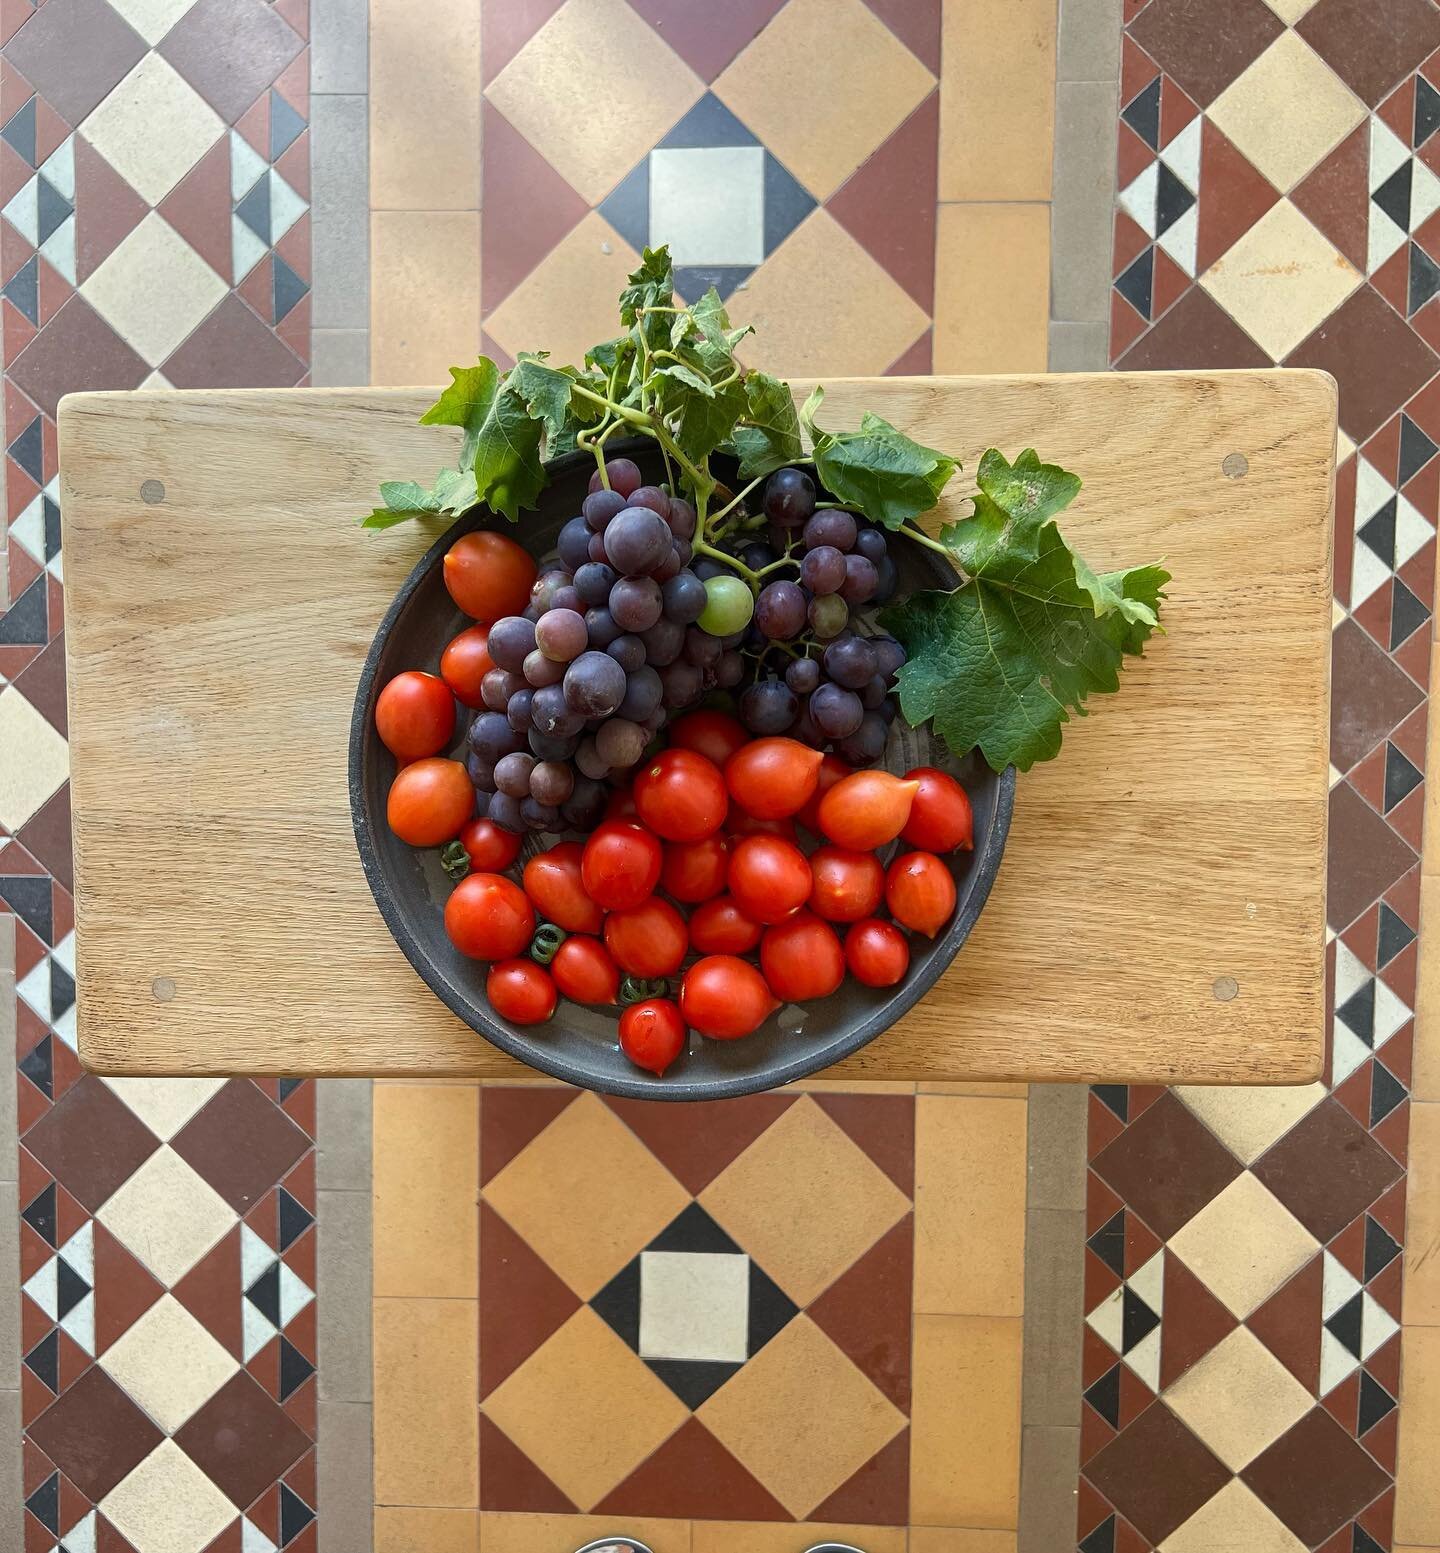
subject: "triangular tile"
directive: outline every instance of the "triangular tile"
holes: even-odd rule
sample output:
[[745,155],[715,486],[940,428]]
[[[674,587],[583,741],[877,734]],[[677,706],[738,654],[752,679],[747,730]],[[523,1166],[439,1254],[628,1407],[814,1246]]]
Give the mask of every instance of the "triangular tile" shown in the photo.
[[[682,1107],[601,1097],[692,1195],[698,1195],[798,1099],[798,1095],[768,1093],[715,1102],[700,1102]],[[484,1177],[485,1120],[482,1110],[482,1181]],[[485,1098],[496,1092],[486,1089]]]
[[234,289],[264,322],[273,324],[273,254],[266,253],[253,267]]
[[1322,1286],[1322,1258],[1317,1256],[1247,1318],[1246,1326],[1313,1395],[1319,1383],[1320,1367],[1319,1341]]
[[910,1296],[914,1247],[913,1218],[909,1213],[808,1307],[808,1315],[899,1410],[909,1412],[911,1331]]
[[532,1513],[573,1514],[578,1508],[529,1457],[522,1452],[482,1410],[479,1421],[480,1505],[482,1509],[521,1510]]
[[163,1286],[98,1222],[94,1230],[95,1294],[95,1345],[97,1354],[104,1354],[164,1293]]
[[1394,746],[1393,742],[1386,742],[1384,797],[1384,809],[1386,814],[1423,782],[1423,773]]
[[1371,1217],[1366,1214],[1365,1221],[1363,1275],[1367,1283],[1377,1276],[1400,1254],[1401,1246]]
[[1166,1318],[1161,1335],[1159,1380],[1162,1389],[1169,1386],[1209,1351],[1238,1324],[1235,1318],[1172,1251],[1166,1255],[1164,1265],[1164,1310]]
[[1162,80],[1160,104],[1160,148],[1165,149],[1199,116],[1200,108],[1172,78],[1165,76]]
[[810,1512],[813,1520],[845,1524],[904,1524],[908,1514],[910,1463],[910,1431],[904,1429]]
[[1412,242],[1409,246],[1408,256],[1409,260],[1406,317],[1411,316],[1440,292],[1440,267],[1419,244]]
[[682,1427],[593,1508],[592,1514],[616,1517],[635,1516],[773,1521],[790,1519],[786,1510],[698,1419],[691,1416]]
[[839,1094],[831,1092],[814,1092],[810,1097],[891,1180],[908,1198],[914,1192],[915,1124],[915,1101],[908,1095]]
[[[487,1086],[481,1090],[480,1163],[480,1184],[482,1188],[531,1141],[577,1098],[578,1092],[564,1086]],[[676,1108],[649,1106],[645,1108],[670,1111]]]
[[886,368],[885,376],[930,376],[933,368],[933,330],[927,328],[920,337]]
[[1140,316],[1148,320],[1152,317],[1155,246],[1150,246],[1114,281],[1115,289],[1135,310]]
[[1121,118],[1151,150],[1158,150],[1160,142],[1161,79],[1158,75],[1121,108]]
[[240,1244],[241,1230],[236,1226],[176,1283],[172,1291],[175,1297],[227,1351],[237,1358],[242,1356],[241,1301],[235,1296],[242,1285]]
[[482,1295],[481,1323],[480,1394],[482,1400],[559,1328],[579,1306],[579,1300],[538,1255],[483,1201],[480,1210],[480,1254],[486,1273]]
[[1083,1394],[1085,1402],[1091,1407],[1113,1428],[1118,1430],[1120,1422],[1120,1387],[1123,1365],[1116,1363],[1086,1389]]
[[0,129],[0,135],[31,168],[37,165],[37,137],[36,128],[37,98],[31,97]]
[[272,91],[270,101],[270,117],[267,154],[270,162],[276,162],[306,128],[306,120],[278,93]]
[[1125,1276],[1125,1235],[1127,1214],[1121,1208],[1087,1239],[1087,1246],[1119,1280]]
[[1154,249],[1155,257],[1152,290],[1151,317],[1157,320],[1181,297],[1191,284],[1191,279],[1161,247]]
[[1231,248],[1280,198],[1279,193],[1217,128],[1206,118],[1201,131],[1201,174],[1196,261],[1197,272],[1203,273]]
[[1392,592],[1390,622],[1388,641],[1381,643],[1393,652],[1430,618],[1430,609],[1397,577]]
[[157,207],[164,218],[220,276],[229,277],[231,265],[230,214],[231,157],[227,139],[221,138],[195,165]]
[[75,259],[77,282],[81,285],[147,214],[148,207],[142,198],[81,135],[76,135],[74,145],[74,159],[76,220]]
[[1110,326],[1110,358],[1113,363],[1141,337],[1149,323],[1117,292],[1112,291]]
[[272,301],[273,317],[276,323],[282,323],[306,294],[310,288],[283,259],[276,255],[273,260],[273,290]]

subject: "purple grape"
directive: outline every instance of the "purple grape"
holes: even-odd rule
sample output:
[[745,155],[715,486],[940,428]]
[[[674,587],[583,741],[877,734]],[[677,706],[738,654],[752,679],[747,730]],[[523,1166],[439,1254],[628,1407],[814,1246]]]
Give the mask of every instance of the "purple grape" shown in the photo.
[[572,584],[559,588],[552,594],[551,610],[569,610],[583,614],[584,606],[577,591]]
[[579,733],[565,735],[544,733],[532,726],[528,736],[528,747],[537,760],[563,761],[572,758],[578,748],[580,740]]
[[531,726],[531,708],[534,691],[526,686],[517,690],[511,695],[506,711],[507,719],[511,727],[522,733]]
[[629,458],[617,457],[606,460],[604,481],[598,470],[590,476],[589,489],[591,493],[597,492],[607,484],[614,491],[627,498],[632,493],[640,487],[643,481],[643,476],[637,464]]
[[816,727],[825,738],[832,740],[844,739],[860,726],[865,711],[859,698],[854,692],[832,683],[823,683],[809,698],[808,709]]
[[876,653],[866,638],[846,633],[834,640],[824,651],[823,660],[825,673],[834,681],[845,688],[858,691],[877,674]]
[[707,556],[702,556],[699,560],[693,561],[690,568],[693,574],[703,582],[713,577],[721,575],[733,575],[733,569]]
[[645,643],[638,635],[626,634],[618,638],[607,647],[606,652],[616,660],[628,674],[633,673],[645,663],[646,656]]
[[558,663],[567,663],[584,651],[588,644],[588,634],[584,616],[575,610],[557,607],[548,611],[536,625],[537,648],[548,658]]
[[808,620],[815,635],[822,640],[827,640],[839,635],[845,629],[849,619],[849,609],[843,597],[838,593],[814,597],[810,603],[808,610]]
[[799,710],[799,699],[784,681],[776,678],[767,678],[751,685],[740,695],[738,708],[741,721],[749,731],[759,736],[778,735],[789,729]]
[[874,711],[866,711],[855,731],[839,740],[836,746],[837,752],[852,765],[859,767],[872,765],[883,756],[888,737],[888,723]]
[[530,686],[536,688],[555,683],[563,676],[564,663],[549,657],[538,647],[524,659],[524,677]]
[[870,525],[859,528],[853,549],[878,566],[879,562],[888,555],[888,543],[883,530]]
[[794,723],[788,731],[789,736],[813,748],[822,748],[826,742],[825,736],[818,730],[809,712],[808,705],[802,704],[801,709]]
[[644,507],[628,507],[608,525],[605,534],[605,545],[610,564],[623,574],[636,576],[648,574],[671,552],[673,542],[667,523],[656,513]]
[[599,780],[608,774],[609,766],[599,755],[594,736],[583,739],[575,755],[575,763],[584,777]]
[[877,710],[879,715],[884,719],[888,726],[894,719],[897,713],[897,705],[895,696],[890,695]]
[[663,688],[658,671],[649,665],[642,665],[628,675],[625,695],[617,709],[617,717],[636,722],[643,721],[659,708],[663,693]]
[[516,752],[507,755],[497,762],[493,772],[496,789],[519,799],[529,795],[531,774],[536,762],[532,754],[522,752]]
[[535,623],[520,616],[512,615],[499,618],[490,628],[487,640],[487,650],[496,667],[515,673],[522,673],[526,656],[536,648]]
[[662,615],[663,597],[660,585],[653,578],[640,576],[625,576],[615,583],[609,597],[609,611],[618,627],[624,632],[641,633],[649,629]]
[[477,789],[475,794],[476,804],[475,812],[477,818],[487,818],[489,807],[494,795]]
[[608,761],[612,770],[631,767],[641,759],[649,741],[646,731],[635,722],[619,717],[612,717],[603,724],[596,737],[597,753]]
[[[721,637],[722,646],[726,651],[742,646],[749,636],[750,627],[743,631],[730,634]],[[763,646],[763,638],[757,645]]]
[[897,566],[893,559],[887,555],[876,564],[877,584],[873,599],[874,603],[883,603],[893,596],[898,586],[899,579]]
[[682,569],[689,566],[693,553],[693,548],[689,540],[677,539],[672,543]]
[[514,834],[523,834],[527,827],[520,808],[520,801],[507,794],[496,793],[490,800],[487,817],[500,828]]
[[588,551],[592,532],[582,516],[570,520],[561,528],[557,541],[557,550],[562,563],[572,573],[588,560]]
[[589,640],[592,648],[603,650],[622,633],[622,628],[617,624],[608,608],[596,607],[587,611],[585,618]]
[[571,586],[572,578],[568,570],[553,568],[540,573],[532,586],[529,603],[539,607],[542,612],[553,607],[554,594],[561,588]]
[[807,598],[800,586],[792,581],[774,581],[762,588],[756,600],[754,619],[761,632],[770,640],[788,640],[799,635],[805,627],[807,610]]
[[701,687],[701,671],[693,665],[683,660],[678,660],[660,669],[665,704],[675,710],[688,705],[698,697]]
[[617,574],[608,564],[591,561],[576,570],[573,585],[583,604],[588,607],[604,605],[617,578]]
[[467,736],[469,748],[485,763],[492,766],[505,755],[524,747],[524,741],[510,726],[506,717],[496,712],[485,712],[474,718]]
[[814,512],[816,497],[815,485],[809,475],[798,469],[784,468],[772,474],[765,488],[763,505],[766,516],[774,522],[785,527],[795,527],[803,524]]
[[509,671],[496,668],[488,671],[483,677],[481,683],[481,699],[487,709],[497,712],[504,712],[513,693],[524,685],[523,678]]
[[686,629],[683,655],[686,661],[701,669],[713,668],[724,650],[721,640],[698,627],[692,625]]
[[664,614],[671,620],[683,625],[693,623],[704,610],[707,600],[704,584],[693,571],[682,570],[664,583],[662,590],[662,603]]
[[849,604],[864,604],[873,598],[878,585],[878,574],[873,563],[863,556],[852,553],[846,557],[846,579],[840,590],[840,595]]
[[836,509],[827,509],[814,513],[804,525],[803,538],[808,550],[813,550],[822,546],[828,546],[847,553],[855,546],[857,538],[857,527],[854,517],[848,512]]
[[573,829],[589,830],[598,824],[603,813],[606,799],[605,791],[599,782],[585,776],[576,778],[570,799],[561,806],[561,815],[566,825]]
[[524,619],[532,623],[538,620],[544,611],[539,605],[532,602],[527,604],[522,613]]
[[785,673],[785,681],[798,696],[808,695],[820,684],[821,674],[819,663],[815,659],[807,657],[794,660],[787,667]]
[[724,689],[731,689],[738,685],[745,675],[745,660],[740,652],[733,650],[724,651],[715,668],[715,676],[717,687]]
[[663,583],[671,579],[678,574],[682,567],[682,562],[674,541],[663,558],[651,571],[651,576],[658,582]]
[[837,548],[830,545],[821,545],[807,552],[801,563],[801,582],[814,594],[820,595],[837,593],[846,579],[846,556]]
[[694,506],[685,498],[673,497],[670,502],[670,509],[667,521],[672,533],[677,539],[687,541],[693,537],[697,524],[697,515]]
[[466,758],[466,770],[472,784],[478,792],[487,795],[495,791],[494,769],[491,764],[472,751]]
[[[678,620],[667,616],[662,618],[641,634],[648,660],[654,667],[661,668],[674,662],[679,656],[684,646],[685,628]],[[703,597],[703,584],[701,590]]]
[[905,649],[892,637],[883,635],[872,638],[871,642],[876,654],[877,666],[876,672],[890,680],[906,660]]
[[608,716],[617,709],[626,692],[626,675],[619,663],[605,652],[592,650],[583,653],[572,662],[565,673],[563,693],[565,703],[581,722],[587,717]]
[[530,775],[530,796],[542,804],[558,806],[570,798],[574,786],[575,774],[569,765],[559,761],[542,761],[534,765]]
[[533,797],[528,797],[520,801],[520,814],[529,830],[535,832],[546,832],[559,830],[560,825],[560,813],[557,807],[541,803]]
[[885,678],[877,673],[858,690],[863,704],[867,711],[878,710],[888,697],[888,687]]
[[[532,725],[538,732],[563,738],[579,733],[583,724],[583,716],[569,704],[563,684],[550,684],[536,691],[532,703]],[[570,670],[566,669],[566,684]]]
[[663,728],[667,720],[667,712],[662,706],[645,719],[641,725],[646,730],[647,734],[653,735]]
[[596,533],[602,533],[611,519],[627,506],[626,499],[615,490],[593,489],[583,502],[581,510],[588,527]]
[[778,561],[779,555],[771,545],[761,541],[755,541],[745,546],[740,553],[741,562],[753,570],[757,571]]
[[596,534],[591,537],[588,548],[588,557],[591,562],[600,563],[605,563],[607,554],[605,547],[603,534]]
[[671,504],[669,496],[659,487],[652,485],[642,485],[630,493],[627,499],[629,506],[648,508],[668,522]]

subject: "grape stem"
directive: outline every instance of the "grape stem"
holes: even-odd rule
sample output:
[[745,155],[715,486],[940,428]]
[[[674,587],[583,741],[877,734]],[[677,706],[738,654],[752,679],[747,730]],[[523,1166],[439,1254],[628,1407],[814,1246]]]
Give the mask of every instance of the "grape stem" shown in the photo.
[[897,531],[914,541],[942,555],[954,565],[955,559],[953,553],[943,544],[909,523],[903,523]]
[[697,537],[692,546],[693,553],[702,554],[727,565],[740,574],[753,588],[757,586],[761,573],[755,571],[737,558],[711,545],[704,540]]
[[798,567],[800,563],[791,555],[788,554],[762,567],[753,574],[759,579],[776,570],[787,565],[794,565]]
[[862,508],[853,504],[835,501],[816,501],[814,510],[840,510],[863,516],[865,515]]

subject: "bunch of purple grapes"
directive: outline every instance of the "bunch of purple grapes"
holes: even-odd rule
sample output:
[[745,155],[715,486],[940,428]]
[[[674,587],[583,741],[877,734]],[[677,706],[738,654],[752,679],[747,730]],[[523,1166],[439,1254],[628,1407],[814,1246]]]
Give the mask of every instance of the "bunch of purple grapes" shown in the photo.
[[817,747],[831,747],[853,766],[872,765],[882,757],[896,709],[893,687],[906,652],[894,638],[855,630],[859,612],[888,601],[899,579],[885,530],[836,507],[817,507],[815,484],[804,471],[787,467],[772,475],[764,491],[764,511],[771,524],[771,543],[751,544],[740,557],[755,571],[778,560],[782,550],[798,557],[799,578],[771,581],[757,595],[753,624],[757,645],[786,644],[798,651],[782,674],[757,678],[740,696],[739,713],[747,729],[758,735],[785,734]]
[[470,727],[467,768],[490,820],[510,832],[591,829],[604,812],[607,782],[625,782],[671,713],[695,703],[707,690],[737,686],[745,670],[737,638],[717,638],[695,625],[708,600],[703,581],[689,567],[697,514],[690,502],[647,484],[634,461],[617,457],[606,464],[607,487],[596,472],[580,514],[566,523],[558,535],[558,559],[538,575],[525,613],[496,620],[489,630],[488,649],[495,666],[481,682],[484,706]]

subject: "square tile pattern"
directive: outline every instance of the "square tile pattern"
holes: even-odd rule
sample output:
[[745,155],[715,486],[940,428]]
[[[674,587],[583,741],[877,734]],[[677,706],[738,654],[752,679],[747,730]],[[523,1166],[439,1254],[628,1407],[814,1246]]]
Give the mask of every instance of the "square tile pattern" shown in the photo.
[[[664,1516],[683,1519],[908,1524],[908,1454],[914,1102],[910,1096],[769,1095],[703,1106],[704,1116],[677,1130],[651,1106],[552,1089],[486,1086],[481,1090],[480,1508],[492,1512]],[[603,1184],[582,1162],[606,1159]]]
[[75,978],[56,404],[68,390],[215,383],[303,383],[309,354],[308,73],[303,3],[272,7],[261,0],[25,0],[4,10],[0,138],[0,343],[4,361],[5,540],[11,608],[0,616],[0,909],[15,919],[21,1264],[21,1404],[25,1435],[25,1548],[141,1553],[315,1549],[314,1085],[293,1080],[100,1080],[82,1073],[75,1050]]

